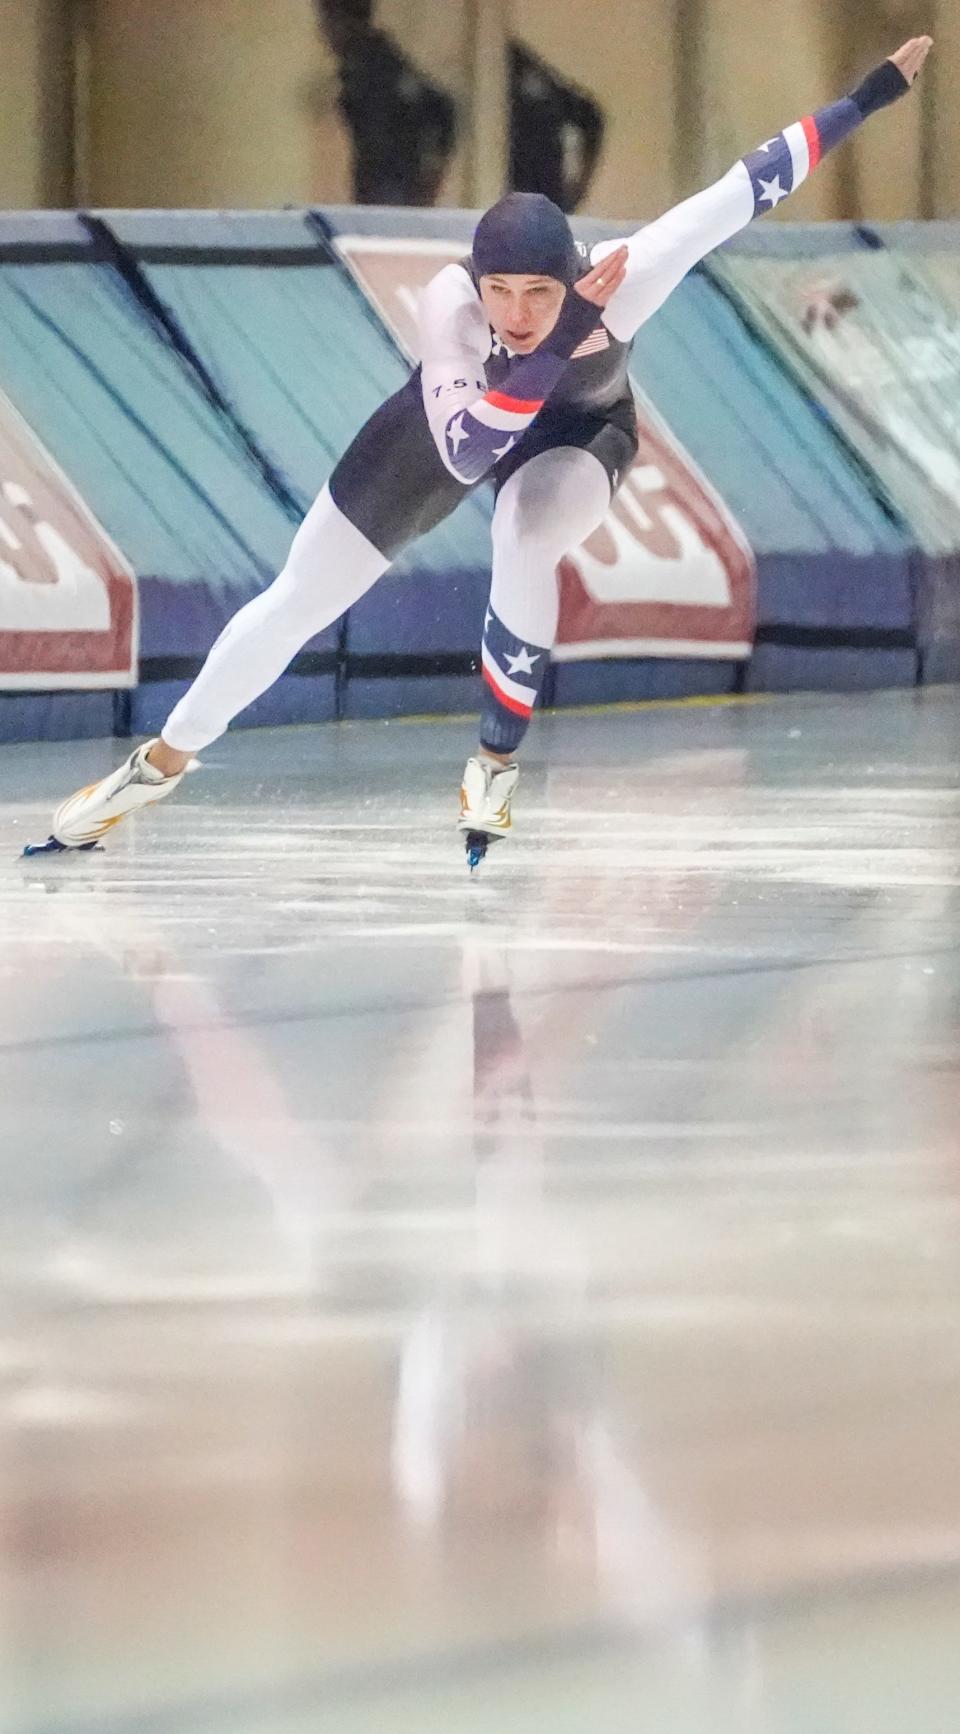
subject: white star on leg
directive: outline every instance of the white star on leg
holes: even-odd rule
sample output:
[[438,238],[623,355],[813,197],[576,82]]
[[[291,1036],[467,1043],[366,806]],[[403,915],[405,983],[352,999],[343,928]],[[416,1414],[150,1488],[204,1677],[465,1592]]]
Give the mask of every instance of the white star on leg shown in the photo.
[[499,448],[492,448],[492,455],[498,459],[504,456],[513,448],[516,443],[515,436],[510,436],[506,444]]
[[488,608],[485,616],[484,625],[484,632],[488,631],[493,619],[493,615],[492,610]]
[[769,152],[773,145],[778,142],[778,137],[774,137],[757,147],[758,152],[759,151]]
[[532,656],[525,646],[521,646],[520,652],[515,656],[506,655],[504,659],[507,666],[507,672],[512,676],[518,673],[527,674],[533,674],[533,664],[540,659],[540,652]]
[[769,202],[771,209],[775,208],[784,198],[788,197],[788,190],[782,187],[779,174],[770,181],[765,181],[760,177],[759,184],[763,191],[759,203]]
[[454,455],[458,451],[461,444],[467,442],[470,436],[463,427],[463,413],[451,423],[447,433],[447,437],[452,447]]

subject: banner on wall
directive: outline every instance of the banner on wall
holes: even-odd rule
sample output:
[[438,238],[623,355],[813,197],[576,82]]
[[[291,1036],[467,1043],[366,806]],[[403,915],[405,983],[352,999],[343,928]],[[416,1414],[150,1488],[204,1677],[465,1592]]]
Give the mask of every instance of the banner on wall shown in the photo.
[[836,423],[930,554],[954,554],[960,545],[960,278],[950,257],[907,259],[887,250],[800,258],[763,258],[725,254],[711,262],[711,272],[730,289],[767,340]]
[[0,690],[51,688],[115,688],[135,685],[137,656],[137,598],[134,572],[6,395],[0,394]]
[[[754,557],[740,525],[651,404],[635,387],[640,437],[638,455],[603,524],[560,565],[561,607],[555,660],[632,656],[746,658],[751,654],[756,614],[756,569]],[[347,266],[407,356],[415,355],[417,295],[439,268],[464,257],[465,244],[443,239],[340,235],[335,243]]]

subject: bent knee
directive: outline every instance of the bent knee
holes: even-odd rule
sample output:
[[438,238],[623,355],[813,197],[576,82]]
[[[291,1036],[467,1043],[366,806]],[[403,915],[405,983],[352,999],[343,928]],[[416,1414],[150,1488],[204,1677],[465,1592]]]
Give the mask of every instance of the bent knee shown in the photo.
[[591,455],[574,448],[561,448],[538,456],[516,472],[502,488],[496,507],[492,529],[495,545],[508,543],[552,554],[557,558],[590,533],[603,516],[609,503],[609,483],[602,465]]

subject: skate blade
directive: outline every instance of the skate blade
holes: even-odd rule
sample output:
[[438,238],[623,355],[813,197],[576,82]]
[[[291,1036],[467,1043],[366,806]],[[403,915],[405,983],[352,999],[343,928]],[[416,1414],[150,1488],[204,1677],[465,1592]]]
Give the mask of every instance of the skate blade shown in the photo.
[[468,831],[465,835],[465,842],[467,865],[472,874],[486,857],[490,844],[503,840],[496,835],[481,831]]
[[103,852],[103,846],[95,841],[85,844],[72,846],[64,844],[51,835],[44,844],[26,844],[22,852],[22,858],[30,858],[42,855],[66,853],[71,854],[95,851]]

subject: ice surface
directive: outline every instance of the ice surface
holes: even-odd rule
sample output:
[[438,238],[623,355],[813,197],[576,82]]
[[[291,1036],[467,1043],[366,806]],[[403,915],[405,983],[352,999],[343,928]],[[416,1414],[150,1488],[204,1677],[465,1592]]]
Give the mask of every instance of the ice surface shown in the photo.
[[101,855],[17,860],[58,798],[120,760],[117,743],[5,747],[0,765],[0,1718],[3,1734],[421,1734],[529,1731],[655,1734],[945,1734],[960,1725],[960,763],[957,695],[944,690],[543,718],[532,735],[511,838],[470,878],[454,826],[466,724],[376,724],[239,734],[216,746],[173,801],[115,831]]

